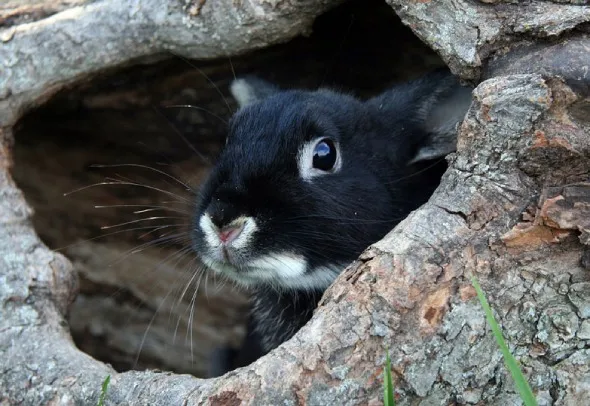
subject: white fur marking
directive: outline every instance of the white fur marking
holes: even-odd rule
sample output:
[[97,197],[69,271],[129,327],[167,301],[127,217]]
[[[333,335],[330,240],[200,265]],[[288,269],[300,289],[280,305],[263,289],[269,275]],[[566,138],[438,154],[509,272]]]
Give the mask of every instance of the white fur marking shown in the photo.
[[287,279],[300,277],[305,273],[307,266],[307,262],[304,257],[289,253],[278,253],[274,254],[266,255],[248,263],[246,267],[264,271],[269,271],[281,279]]
[[205,240],[209,246],[209,247],[214,248],[218,247],[221,243],[221,242],[217,233],[217,228],[213,223],[211,219],[207,214],[203,214],[199,220],[199,225],[205,236]]
[[236,79],[231,83],[230,87],[230,91],[232,95],[238,103],[241,108],[255,101],[256,97],[254,92],[252,88],[245,79]]
[[308,271],[307,273],[296,279],[282,279],[280,282],[284,287],[310,290],[315,289],[325,289],[330,286],[340,273],[348,264],[330,264],[332,265],[321,267],[317,267]]
[[311,270],[306,269],[307,263],[302,257],[288,253],[280,253],[282,254],[267,255],[245,264],[243,268],[239,269],[230,264],[219,262],[209,257],[201,257],[202,261],[215,272],[228,278],[246,287],[250,287],[263,284],[267,284],[279,289],[299,289],[308,290],[325,289],[330,286],[340,273],[348,264],[332,264],[328,266],[318,267]]
[[230,246],[236,249],[243,249],[247,247],[251,240],[252,236],[258,229],[255,221],[253,217],[241,217],[235,220],[236,222],[241,221],[243,222],[243,228],[241,232],[230,244]]
[[[258,228],[253,217],[242,217],[237,218],[229,224],[231,226],[232,224],[241,225],[243,224],[243,228],[240,234],[227,245],[235,249],[243,249],[247,247],[253,235],[257,230]],[[201,217],[199,221],[199,225],[205,236],[205,240],[211,249],[214,250],[218,249],[222,244],[222,242],[218,235],[217,228],[213,223],[209,215],[205,213]]]
[[[328,266],[318,267],[311,270],[307,269],[307,263],[304,258],[293,254],[285,253],[277,254],[269,255],[248,264],[244,276],[255,280],[255,282],[262,283],[266,281],[279,288],[311,290],[327,288],[348,264],[332,264]],[[270,256],[274,259],[269,260]],[[257,264],[259,267],[252,266]]]

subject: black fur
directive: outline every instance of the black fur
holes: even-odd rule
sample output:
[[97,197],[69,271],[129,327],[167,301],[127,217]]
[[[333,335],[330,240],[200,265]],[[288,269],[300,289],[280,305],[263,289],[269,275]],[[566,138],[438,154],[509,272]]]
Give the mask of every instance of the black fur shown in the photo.
[[[261,255],[287,249],[307,259],[309,272],[319,267],[350,263],[367,247],[380,239],[413,210],[426,201],[436,187],[447,164],[440,157],[448,152],[449,141],[441,143],[437,128],[428,128],[433,111],[459,89],[459,84],[448,72],[438,71],[419,80],[395,87],[375,98],[364,102],[350,96],[326,90],[308,91],[292,90],[271,92],[272,86],[252,93],[254,102],[240,109],[231,120],[227,144],[203,189],[196,211],[193,244],[196,253],[205,257],[209,251],[197,221],[204,212],[209,213],[215,224],[221,226],[241,215],[255,217],[259,228],[247,250],[237,253],[234,258],[242,263]],[[253,321],[249,337],[259,345],[259,356],[289,339],[311,316],[326,286],[303,289],[285,288],[278,283],[253,286]],[[339,144],[343,167],[339,172],[316,177],[307,182],[301,179],[297,164],[297,155],[302,143],[318,137],[329,137]],[[420,152],[436,144],[440,154],[426,154],[427,160],[414,161]],[[451,134],[442,134],[454,144],[454,128]],[[461,119],[467,106],[463,105],[458,115]],[[231,360],[226,360],[226,369],[233,367]],[[265,98],[257,100],[256,94],[264,94]],[[265,87],[258,80],[254,86]],[[217,368],[216,375],[224,369]]]

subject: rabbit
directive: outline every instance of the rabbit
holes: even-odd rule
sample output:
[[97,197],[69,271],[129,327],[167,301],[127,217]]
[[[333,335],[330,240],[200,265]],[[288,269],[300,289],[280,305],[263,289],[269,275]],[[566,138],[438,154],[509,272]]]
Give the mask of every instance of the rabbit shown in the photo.
[[366,101],[328,89],[311,90],[283,90],[257,77],[245,77],[233,80],[230,89],[240,108],[230,120],[226,144],[202,189],[195,206],[192,230],[192,249],[212,272],[235,282],[251,292],[251,313],[246,341],[241,350],[219,349],[209,375],[216,376],[257,359],[293,336],[311,317],[324,291],[348,265],[373,243],[381,239],[412,211],[428,200],[446,167],[445,155],[455,150],[457,124],[462,120],[471,102],[471,88],[462,86],[448,70],[437,70],[415,80],[395,86]]

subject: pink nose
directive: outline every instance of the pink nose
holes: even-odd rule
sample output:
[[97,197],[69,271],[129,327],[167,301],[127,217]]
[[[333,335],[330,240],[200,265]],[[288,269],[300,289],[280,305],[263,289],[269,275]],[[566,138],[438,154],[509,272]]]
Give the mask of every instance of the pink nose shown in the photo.
[[241,226],[229,226],[225,227],[221,230],[220,230],[218,234],[220,239],[223,244],[228,244],[234,240],[239,236],[243,229],[243,225],[239,225]]

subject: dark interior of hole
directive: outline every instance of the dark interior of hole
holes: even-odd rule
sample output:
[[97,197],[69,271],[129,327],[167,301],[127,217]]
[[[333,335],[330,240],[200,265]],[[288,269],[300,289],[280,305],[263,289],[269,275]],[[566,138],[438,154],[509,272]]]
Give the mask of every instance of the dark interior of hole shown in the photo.
[[[255,74],[287,88],[329,86],[364,97],[374,95],[393,83],[409,79],[443,64],[440,59],[411,33],[384,2],[359,0],[347,3],[317,19],[311,36],[228,60],[193,61],[215,85],[184,60],[173,57],[157,63],[132,67],[94,79],[62,93],[20,121],[16,134],[14,177],[35,210],[34,222],[39,235],[51,248],[59,249],[72,260],[81,278],[80,293],[69,315],[71,332],[77,345],[86,352],[120,370],[154,368],[205,376],[207,358],[214,347],[224,344],[237,345],[243,336],[246,305],[246,294],[206,276],[193,278],[198,264],[186,249],[186,227],[192,194],[176,181],[155,171],[164,171],[196,188],[206,175],[209,167],[225,140],[225,121],[236,106],[227,91],[234,74]],[[110,177],[148,186],[95,186],[64,196],[67,192],[103,181]],[[92,164],[133,164],[150,166],[152,170],[135,166],[93,169]],[[109,229],[100,227],[160,216],[175,217],[140,221]],[[134,214],[148,206],[164,206],[178,211],[150,211]],[[192,104],[208,111],[185,108],[160,108],[171,104]],[[199,158],[193,147],[207,159]],[[114,206],[98,209],[94,206]]]

